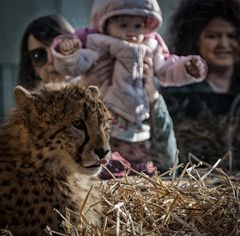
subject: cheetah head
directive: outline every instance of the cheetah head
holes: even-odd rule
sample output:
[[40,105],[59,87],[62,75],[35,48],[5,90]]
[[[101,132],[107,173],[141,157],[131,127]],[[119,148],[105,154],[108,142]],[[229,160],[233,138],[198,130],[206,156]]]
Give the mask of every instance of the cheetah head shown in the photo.
[[41,155],[52,159],[56,159],[64,165],[68,165],[75,169],[82,174],[93,175],[100,172],[102,164],[106,164],[111,154],[109,141],[110,123],[110,115],[106,107],[100,98],[100,94],[97,87],[91,86],[87,88],[81,87],[80,85],[61,82],[62,83],[47,83],[39,85],[39,87],[32,91],[29,91],[20,86],[16,86],[15,93],[18,116],[21,120],[28,131],[29,142],[33,147],[37,155]]

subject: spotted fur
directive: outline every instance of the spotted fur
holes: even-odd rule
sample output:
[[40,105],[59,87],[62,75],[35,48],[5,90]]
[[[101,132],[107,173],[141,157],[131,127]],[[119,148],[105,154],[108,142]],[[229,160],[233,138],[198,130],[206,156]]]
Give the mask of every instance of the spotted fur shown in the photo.
[[[96,87],[82,88],[78,85],[65,83],[51,83],[40,85],[35,91],[28,91],[18,85],[15,90],[16,106],[6,119],[0,130],[0,227],[5,228],[6,224],[14,235],[20,236],[35,235],[44,235],[44,228],[48,225],[52,229],[60,232],[61,217],[52,209],[58,209],[64,216],[66,207],[78,213],[88,192],[95,181],[92,181],[93,176],[99,173],[101,169],[101,163],[110,156],[109,133],[109,123],[110,117],[106,107],[101,101]],[[94,203],[98,202],[99,196],[97,190],[92,190],[84,209],[86,210]],[[88,213],[89,219],[95,222],[99,222],[98,215],[91,209]],[[79,220],[73,216],[73,222]]]

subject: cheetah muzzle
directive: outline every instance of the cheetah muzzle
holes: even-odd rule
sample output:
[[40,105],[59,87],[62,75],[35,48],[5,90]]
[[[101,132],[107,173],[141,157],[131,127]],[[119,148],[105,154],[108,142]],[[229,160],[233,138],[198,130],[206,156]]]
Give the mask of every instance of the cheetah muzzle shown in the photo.
[[[90,206],[95,205],[98,210],[102,207],[95,202],[99,202],[100,197],[96,187],[97,180],[92,180],[101,170],[101,166],[106,164],[111,154],[109,142],[109,129],[110,115],[106,107],[102,102],[97,88],[92,86],[84,88],[77,84],[63,83],[47,83],[41,85],[33,91],[29,91],[20,86],[15,88],[16,105],[4,121],[0,129],[0,183],[1,187],[0,196],[0,227],[3,228],[7,225],[14,235],[44,235],[44,230],[47,225],[55,231],[62,232],[60,226],[62,219],[53,209],[58,209],[64,216],[66,207],[75,212],[79,212],[89,190],[94,185],[92,190],[85,206],[88,210],[86,214],[92,222],[99,222],[99,215]],[[78,222],[77,216],[72,218],[73,222]]]

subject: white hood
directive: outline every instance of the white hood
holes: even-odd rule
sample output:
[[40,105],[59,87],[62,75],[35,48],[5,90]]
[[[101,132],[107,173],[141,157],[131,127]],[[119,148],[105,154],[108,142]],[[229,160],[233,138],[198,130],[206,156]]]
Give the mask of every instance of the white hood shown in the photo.
[[162,16],[160,8],[156,0],[94,0],[91,15],[91,27],[96,30],[103,33],[104,25],[106,22],[106,20],[113,16],[122,15],[136,15],[147,16],[146,33],[150,33],[154,31],[159,28],[162,22]]

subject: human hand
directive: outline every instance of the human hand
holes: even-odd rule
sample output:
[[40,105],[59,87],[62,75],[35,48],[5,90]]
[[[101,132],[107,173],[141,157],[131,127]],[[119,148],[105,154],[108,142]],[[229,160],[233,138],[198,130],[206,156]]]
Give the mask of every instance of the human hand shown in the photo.
[[207,69],[207,67],[203,60],[200,56],[192,56],[190,60],[186,62],[185,66],[188,73],[192,76],[198,79],[200,79],[206,77]]
[[159,93],[156,87],[154,74],[154,70],[153,61],[151,57],[145,57],[143,63],[143,67],[145,82],[145,89],[149,99],[150,103],[152,103],[156,101],[159,96]]
[[81,44],[79,40],[73,35],[61,35],[61,36],[57,38],[57,45],[56,50],[60,53],[64,55],[68,55],[72,54],[76,51],[81,47]]
[[145,57],[143,61],[143,72],[145,77],[153,77],[154,75],[153,59],[150,57]]

